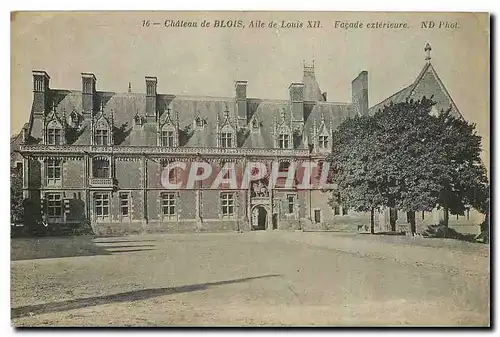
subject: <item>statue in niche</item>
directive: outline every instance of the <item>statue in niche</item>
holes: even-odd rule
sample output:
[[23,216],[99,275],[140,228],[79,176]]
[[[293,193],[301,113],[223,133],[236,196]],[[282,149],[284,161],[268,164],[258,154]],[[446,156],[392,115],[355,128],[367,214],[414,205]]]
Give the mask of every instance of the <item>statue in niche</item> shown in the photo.
[[260,181],[256,182],[253,183],[252,190],[252,196],[257,197],[267,197],[269,196],[269,192],[267,188],[266,183],[265,185],[261,179]]

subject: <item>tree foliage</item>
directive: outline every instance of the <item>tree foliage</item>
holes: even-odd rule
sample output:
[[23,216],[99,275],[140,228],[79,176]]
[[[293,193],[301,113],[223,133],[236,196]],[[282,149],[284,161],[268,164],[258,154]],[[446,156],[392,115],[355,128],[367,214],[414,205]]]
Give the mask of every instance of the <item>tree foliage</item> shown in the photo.
[[23,186],[22,177],[22,172],[17,168],[11,168],[10,174],[11,184],[10,188],[11,206],[11,224],[18,221],[22,221],[24,213],[23,201],[23,197],[22,184]]
[[[436,102],[423,96],[422,100],[411,100],[386,106],[372,116],[359,116],[345,120],[334,133],[333,138],[334,145],[332,153],[328,159],[334,171],[334,181],[339,187],[340,196],[344,204],[358,211],[372,211],[380,206],[394,207],[408,212],[413,233],[415,229],[414,211],[430,211],[436,207],[441,207],[454,214],[462,214],[467,207],[471,206],[483,211],[488,198],[488,189],[486,171],[480,160],[481,139],[475,132],[475,125],[453,116],[449,110],[436,116],[429,113]],[[370,224],[373,232],[373,215]]]

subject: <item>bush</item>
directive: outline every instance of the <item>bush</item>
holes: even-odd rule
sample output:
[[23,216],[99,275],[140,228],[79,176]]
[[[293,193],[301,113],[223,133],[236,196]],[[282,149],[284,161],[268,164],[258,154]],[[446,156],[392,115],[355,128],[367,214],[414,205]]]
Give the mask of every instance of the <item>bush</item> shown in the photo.
[[476,242],[476,237],[472,234],[464,234],[460,233],[455,230],[444,225],[442,221],[437,225],[430,225],[422,232],[422,236],[426,237],[435,238],[449,238],[454,239],[471,242]]

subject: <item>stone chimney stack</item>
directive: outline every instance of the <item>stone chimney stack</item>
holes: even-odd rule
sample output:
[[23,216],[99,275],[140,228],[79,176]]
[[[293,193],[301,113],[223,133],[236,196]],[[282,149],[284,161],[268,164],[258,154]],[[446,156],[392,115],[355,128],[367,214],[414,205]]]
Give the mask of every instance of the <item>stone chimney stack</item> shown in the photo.
[[368,71],[362,71],[352,82],[352,103],[357,107],[358,115],[363,116],[368,114]]
[[246,126],[248,122],[247,107],[247,81],[235,81],[235,97],[236,107],[238,119],[238,125],[242,126]]
[[157,78],[153,77],[145,76],[146,88],[146,118],[147,122],[153,122],[156,120],[157,104]]
[[296,122],[304,122],[304,83],[292,83],[289,87],[290,100],[291,104],[292,118],[292,123],[296,125]]
[[96,83],[97,81],[95,75],[92,73],[82,73],[82,108],[84,116],[92,116],[92,112],[96,110],[97,101],[96,96]]
[[49,88],[50,80],[50,76],[44,71],[37,70],[33,70],[33,96],[34,94],[33,103],[34,114],[43,114],[47,108],[49,104],[48,99],[50,91],[50,86]]

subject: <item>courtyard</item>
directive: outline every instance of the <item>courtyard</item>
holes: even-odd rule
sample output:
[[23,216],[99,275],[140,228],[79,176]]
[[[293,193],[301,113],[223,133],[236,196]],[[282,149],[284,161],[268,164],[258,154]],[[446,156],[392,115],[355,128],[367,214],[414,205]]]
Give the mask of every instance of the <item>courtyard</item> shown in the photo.
[[422,326],[489,326],[490,297],[489,282],[489,246],[448,239],[429,239],[414,237],[353,234],[268,231],[267,232],[186,234],[157,234],[117,237],[82,237],[13,239],[11,245],[11,316],[13,326],[309,326],[389,326],[399,325]]

